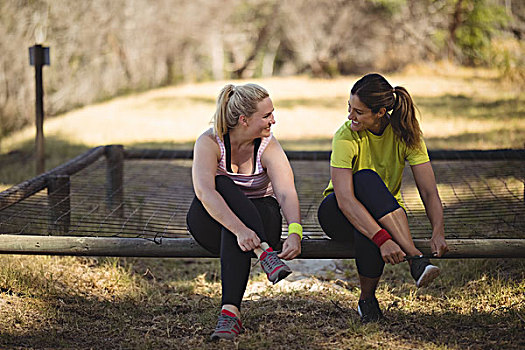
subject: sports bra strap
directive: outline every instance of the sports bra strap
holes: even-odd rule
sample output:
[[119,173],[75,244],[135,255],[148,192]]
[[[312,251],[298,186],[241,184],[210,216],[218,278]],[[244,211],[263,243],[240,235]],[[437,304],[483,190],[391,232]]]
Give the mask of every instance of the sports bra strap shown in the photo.
[[[226,168],[228,172],[233,173],[231,166],[231,145],[230,140],[229,133],[224,134],[224,141],[226,153]],[[261,138],[258,138],[254,140],[253,167],[252,174],[254,174],[256,170],[257,160],[257,156],[258,152],[261,142]]]

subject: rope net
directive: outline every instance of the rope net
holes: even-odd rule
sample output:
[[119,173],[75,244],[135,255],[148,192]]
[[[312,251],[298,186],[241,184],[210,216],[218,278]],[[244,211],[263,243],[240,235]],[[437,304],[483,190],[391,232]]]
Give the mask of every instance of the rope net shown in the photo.
[[[194,195],[191,178],[191,159],[124,159],[123,202],[109,210],[106,183],[107,161],[102,157],[82,170],[70,176],[69,194],[57,202],[49,201],[47,190],[42,190],[0,211],[0,234],[141,238],[160,242],[164,238],[190,237],[186,225],[186,214]],[[446,237],[453,238],[525,238],[525,212],[524,189],[525,162],[521,160],[434,160],[432,163],[444,209]],[[325,160],[291,160],[299,196],[306,239],[326,237],[320,229],[317,219],[317,209],[322,199],[322,193],[329,180],[329,162]],[[403,176],[402,196],[405,203],[412,235],[416,238],[430,238],[431,228],[408,165]],[[68,225],[57,231],[56,225],[65,216],[69,216]],[[283,236],[287,225],[283,219]],[[59,215],[49,215],[58,211]]]

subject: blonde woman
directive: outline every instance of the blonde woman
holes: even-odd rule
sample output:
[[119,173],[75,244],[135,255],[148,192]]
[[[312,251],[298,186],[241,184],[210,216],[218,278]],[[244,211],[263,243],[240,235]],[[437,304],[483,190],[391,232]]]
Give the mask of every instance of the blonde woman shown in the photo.
[[[214,128],[203,133],[195,142],[192,178],[196,196],[192,203],[187,216],[188,229],[198,243],[211,252],[221,255],[222,307],[216,328],[210,339],[233,339],[243,329],[240,317],[241,302],[248,281],[252,256],[256,256],[271,282],[276,283],[290,274],[292,270],[280,259],[289,260],[295,258],[301,251],[302,228],[300,224],[300,210],[291,167],[285,154],[278,141],[271,133],[271,127],[275,124],[273,103],[266,90],[255,84],[237,85],[226,85],[219,94],[214,120]],[[281,210],[289,225],[289,234],[279,254],[282,218]]]

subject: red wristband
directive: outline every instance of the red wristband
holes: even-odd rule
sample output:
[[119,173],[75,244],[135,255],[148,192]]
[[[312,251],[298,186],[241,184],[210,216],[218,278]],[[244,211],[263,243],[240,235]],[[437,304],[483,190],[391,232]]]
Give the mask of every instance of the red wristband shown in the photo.
[[379,247],[389,240],[393,238],[391,236],[385,229],[381,229],[373,236],[372,241]]

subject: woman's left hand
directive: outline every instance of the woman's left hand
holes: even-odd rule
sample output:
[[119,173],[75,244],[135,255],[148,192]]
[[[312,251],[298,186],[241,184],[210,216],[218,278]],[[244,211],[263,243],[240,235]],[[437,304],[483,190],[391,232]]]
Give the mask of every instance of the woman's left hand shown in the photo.
[[290,260],[294,258],[301,253],[301,240],[298,234],[292,234],[288,236],[288,237],[284,242],[283,244],[282,251],[278,256],[280,258],[286,260]]
[[444,236],[443,234],[433,234],[431,239],[430,242],[431,248],[431,252],[436,254],[437,257],[441,257],[444,254],[449,251],[449,249]]

